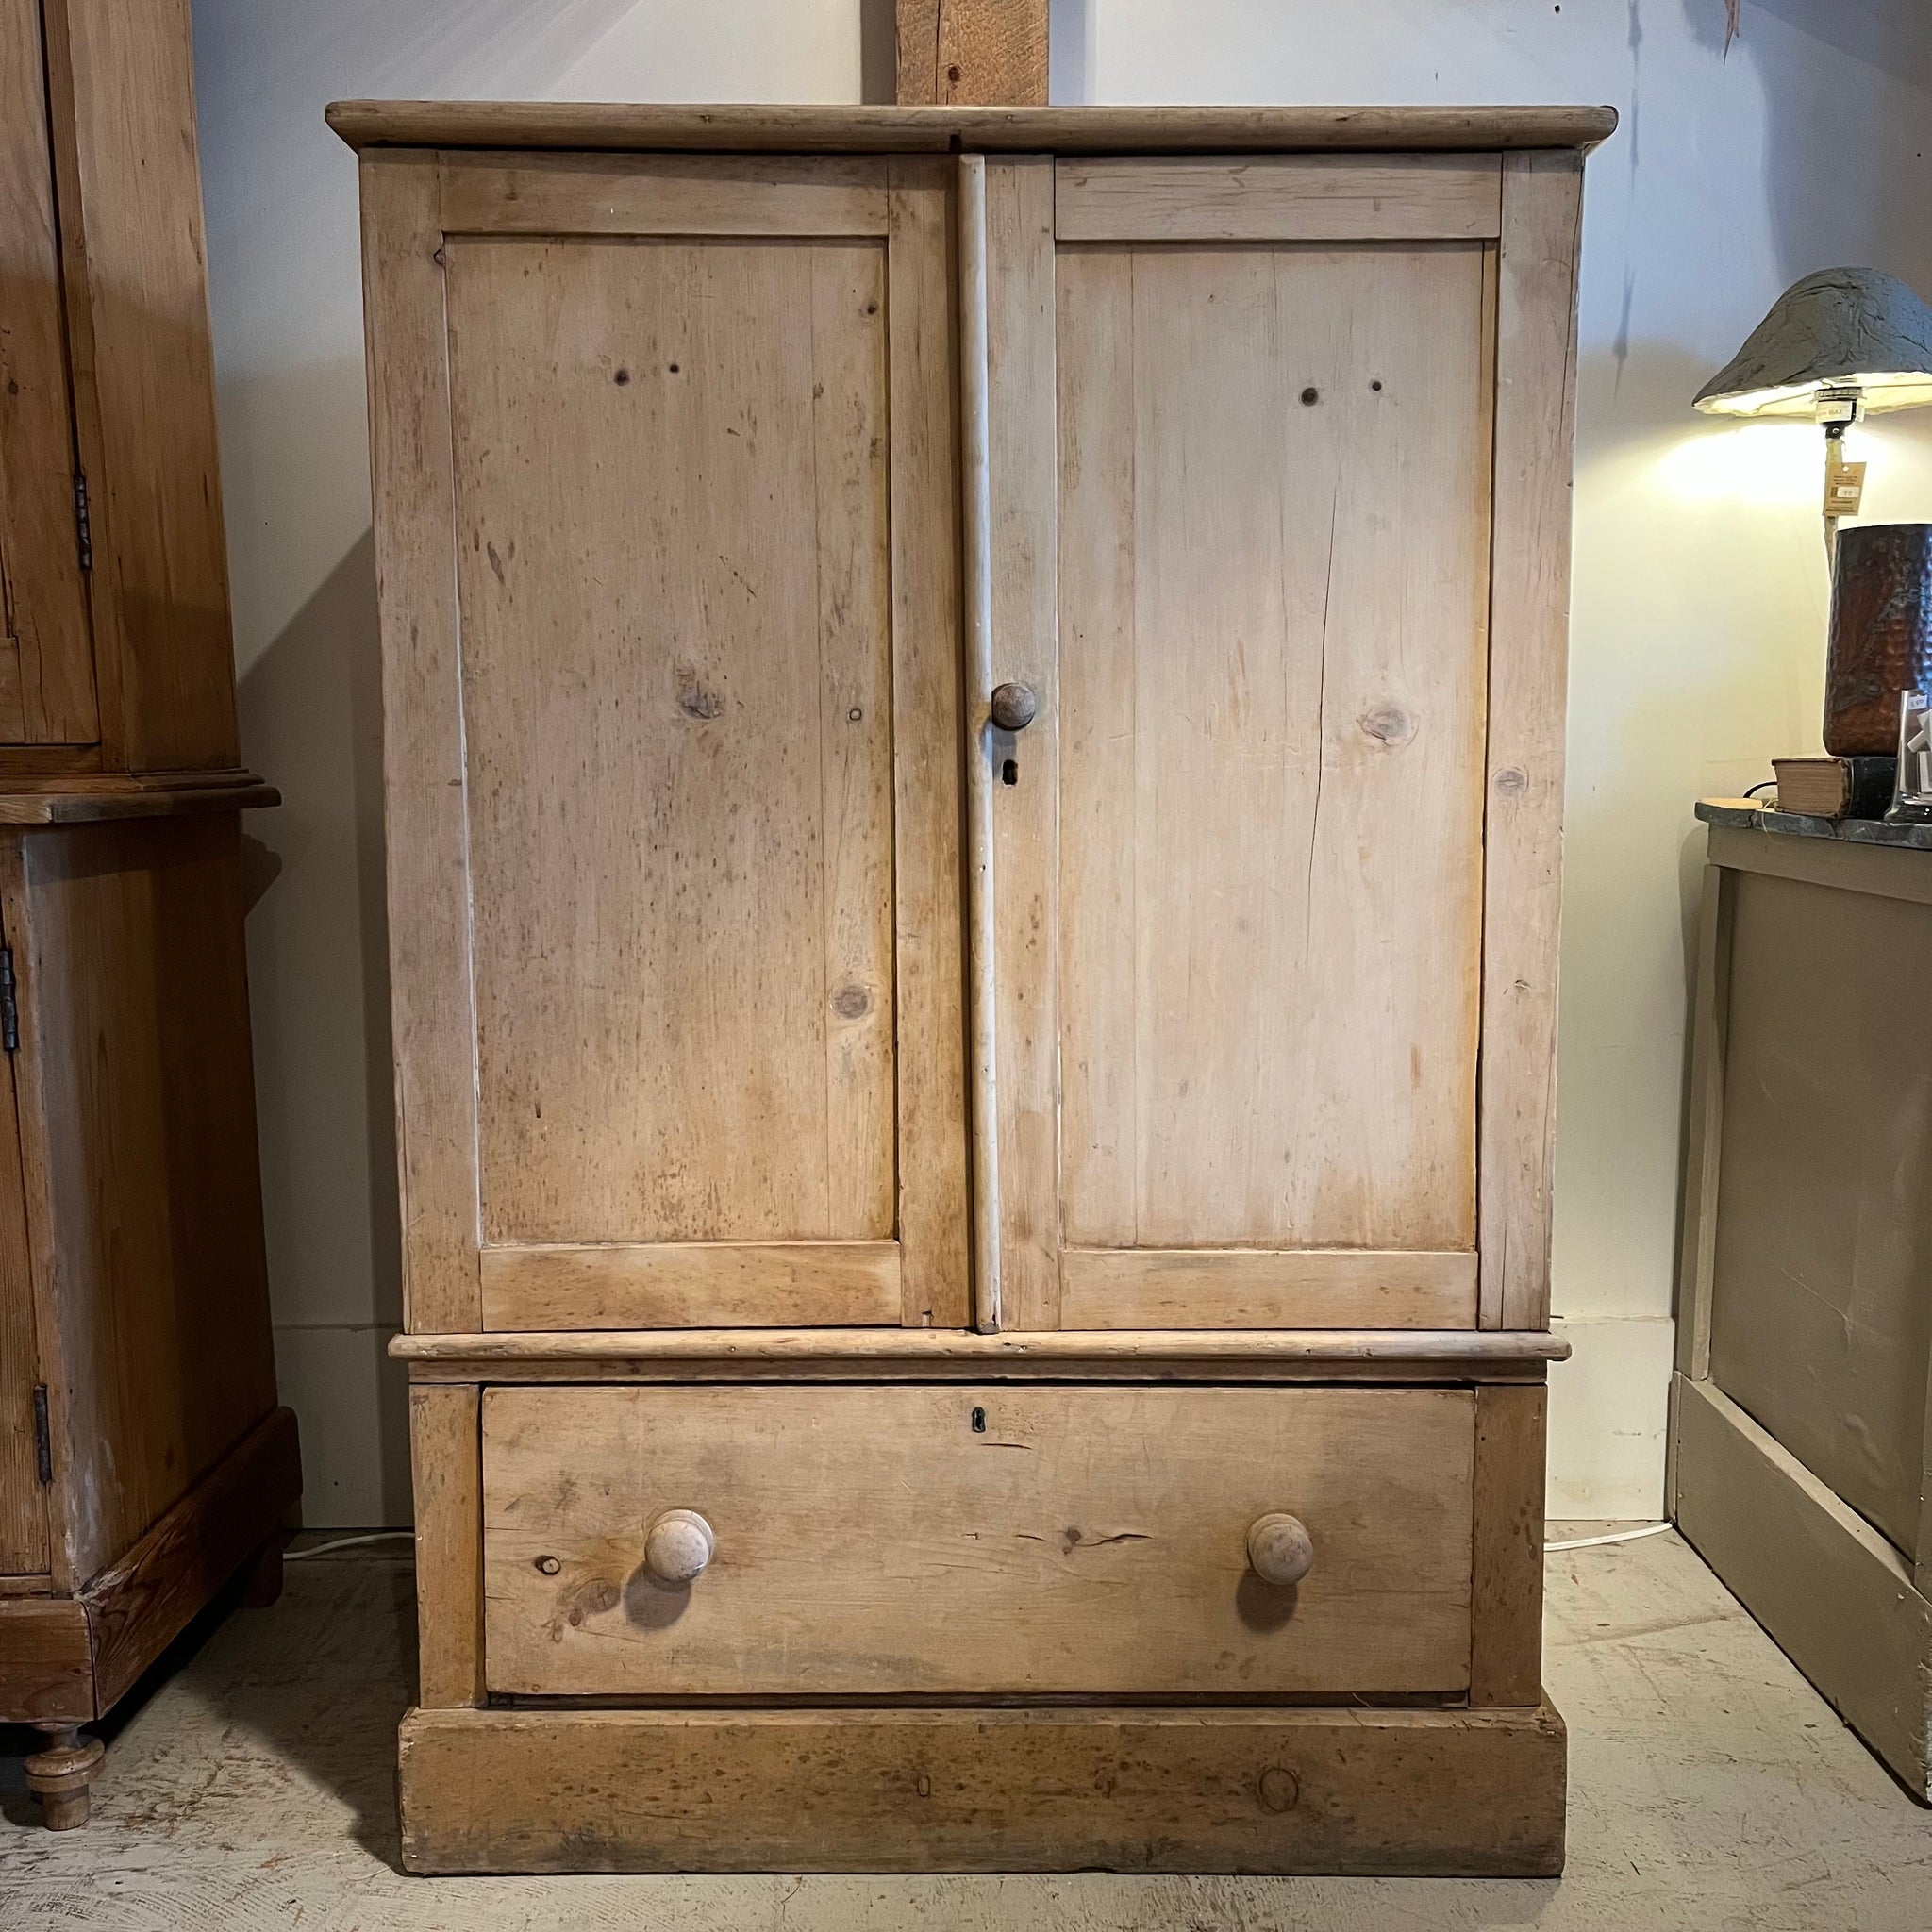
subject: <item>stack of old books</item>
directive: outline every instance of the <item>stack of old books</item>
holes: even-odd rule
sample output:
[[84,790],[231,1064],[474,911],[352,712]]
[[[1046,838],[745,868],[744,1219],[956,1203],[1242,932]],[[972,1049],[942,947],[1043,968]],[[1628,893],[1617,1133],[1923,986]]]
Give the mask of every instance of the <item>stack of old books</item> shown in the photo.
[[1888,756],[1819,756],[1773,759],[1778,811],[1831,819],[1881,819],[1892,803],[1897,759]]

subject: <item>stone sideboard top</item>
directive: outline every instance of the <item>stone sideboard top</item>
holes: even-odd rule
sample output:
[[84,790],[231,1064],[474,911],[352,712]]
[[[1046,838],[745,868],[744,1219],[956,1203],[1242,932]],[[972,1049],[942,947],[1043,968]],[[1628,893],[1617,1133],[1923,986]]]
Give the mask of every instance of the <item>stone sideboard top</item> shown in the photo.
[[1780,811],[1751,799],[1709,798],[1698,800],[1694,808],[1696,818],[1709,824],[1782,835],[1932,852],[1932,824],[1889,824],[1879,820],[1857,819],[1831,820],[1823,817]]

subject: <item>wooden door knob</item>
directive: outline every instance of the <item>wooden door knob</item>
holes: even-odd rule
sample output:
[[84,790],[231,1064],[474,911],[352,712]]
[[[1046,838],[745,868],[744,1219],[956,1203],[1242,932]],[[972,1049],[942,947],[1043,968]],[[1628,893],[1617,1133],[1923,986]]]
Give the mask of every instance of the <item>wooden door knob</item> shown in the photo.
[[1038,716],[1039,699],[1033,689],[1024,683],[1006,682],[997,686],[991,695],[990,711],[993,724],[1002,730],[1015,732],[1024,729]]
[[1307,1527],[1294,1515],[1272,1511],[1257,1519],[1248,1529],[1246,1541],[1249,1562],[1256,1574],[1268,1584],[1285,1587],[1299,1583],[1311,1570],[1316,1553]]
[[651,1523],[645,1537],[645,1565],[654,1579],[674,1587],[690,1585],[709,1565],[716,1541],[710,1525],[701,1514],[682,1507],[663,1511]]

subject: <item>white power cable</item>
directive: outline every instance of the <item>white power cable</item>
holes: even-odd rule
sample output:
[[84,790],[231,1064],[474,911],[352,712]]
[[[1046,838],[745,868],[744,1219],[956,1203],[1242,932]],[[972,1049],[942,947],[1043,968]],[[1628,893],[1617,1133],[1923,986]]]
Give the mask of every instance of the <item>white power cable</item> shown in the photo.
[[1545,1554],[1622,1543],[1661,1534],[1674,1527],[1671,1522],[1665,1521],[1635,1529],[1581,1539],[1546,1543]]
[[414,1540],[414,1530],[393,1530],[359,1535],[340,1539],[297,1551],[285,1552],[284,1562],[295,1562],[325,1555],[341,1549],[395,1540]]

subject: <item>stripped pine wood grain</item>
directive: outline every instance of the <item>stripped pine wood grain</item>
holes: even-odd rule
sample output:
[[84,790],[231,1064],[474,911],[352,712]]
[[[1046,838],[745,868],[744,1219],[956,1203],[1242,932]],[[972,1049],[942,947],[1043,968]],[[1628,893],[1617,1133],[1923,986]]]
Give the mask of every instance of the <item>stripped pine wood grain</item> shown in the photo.
[[1060,242],[1297,242],[1461,240],[1495,237],[1500,227],[1500,160],[1499,157],[1298,155],[1158,159],[1113,157],[1060,160],[1057,165],[1056,232]]
[[[434,131],[452,457],[430,525],[462,610],[456,817],[475,999],[443,1099],[470,1105],[468,1314],[397,1341],[420,1403],[439,1696],[404,1729],[413,1863],[708,1862],[878,1850],[894,1724],[914,1739],[922,1807],[952,1777],[966,1808],[907,1859],[988,1857],[987,1706],[1015,1706],[999,1791],[1045,1791],[1041,1859],[1074,1857],[1104,1824],[1165,1839],[1150,1865],[1224,1856],[1294,1870],[1316,1840],[1195,1828],[1176,1779],[1108,1765],[1140,1713],[1094,1711],[1077,1741],[1041,1704],[1198,1700],[1268,1725],[1257,1703],[1432,1703],[1362,1751],[1335,1744],[1340,1707],[1309,1713],[1310,1757],[1241,1772],[1277,1820],[1346,1757],[1321,1804],[1368,1804],[1379,1770],[1404,1816],[1315,1833],[1328,1859],[1543,1871],[1561,1860],[1561,1729],[1541,1700],[1537,1515],[1550,1334],[1516,1232],[1544,1215],[1557,727],[1576,154],[1605,116],[1325,112],[403,107],[335,116],[373,154]],[[567,1797],[508,1785],[517,1698],[746,1705],[694,1740],[709,1813],[689,1820],[667,1711],[546,1711],[545,1742],[584,1771]],[[1241,1754],[1230,1730],[1178,1757],[1214,1791]],[[791,1794],[800,1763],[797,1726],[823,1802],[784,1797],[778,1836],[745,1781]],[[593,1793],[634,1774],[650,1782],[653,1824]],[[983,0],[933,0],[933,59],[945,18],[993,20]],[[1449,1824],[1416,1822],[1459,1766]],[[1264,1582],[1269,1521],[1292,1562]]]
[[902,1321],[909,1326],[965,1326],[971,1318],[961,839],[962,750],[958,441],[955,390],[953,162],[947,158],[902,157],[891,161],[888,242],[892,637],[894,903],[895,922],[898,1236],[901,1251]]
[[865,158],[689,156],[487,155],[452,153],[441,158],[441,222],[445,232],[546,235],[883,237],[888,231],[888,189],[878,161]]
[[1334,1249],[1271,1252],[1249,1249],[1100,1249],[1067,1247],[1061,1251],[1061,1326],[1066,1329],[1273,1329],[1315,1326],[1441,1329],[1475,1325],[1476,1258],[1472,1251],[1435,1253]]
[[1014,782],[993,787],[992,889],[1000,1291],[1000,1320],[1006,1327],[1039,1328],[1058,1325],[1059,1217],[1058,1167],[1058,1058],[1052,882],[1058,841],[1058,673],[1056,515],[1053,160],[1043,155],[986,159],[991,583],[991,682],[1024,682],[1039,696],[1039,714],[1021,736],[989,733],[989,753],[1003,769],[1010,758]]
[[1479,249],[1136,248],[1060,250],[1061,830],[1058,909],[1065,1239],[1082,1246],[1461,1249],[1473,1244],[1486,517]]
[[1548,1331],[1416,1330],[1400,1329],[1326,1330],[1008,1331],[994,1335],[938,1330],[867,1328],[493,1333],[394,1336],[389,1353],[412,1363],[617,1362],[625,1360],[821,1364],[843,1361],[901,1366],[936,1360],[993,1365],[1028,1361],[1061,1364],[1067,1373],[1104,1378],[1168,1361],[1219,1362],[1237,1378],[1267,1361],[1327,1364],[1367,1361],[1470,1365],[1471,1374],[1570,1358],[1570,1343]]
[[411,1712],[404,1721],[402,1749],[403,1863],[415,1873],[628,1871],[1399,1873],[1552,1876],[1563,1867],[1566,1736],[1561,1718],[1547,1705],[1532,1712],[1371,1710],[562,1711]]
[[432,1709],[479,1706],[484,1696],[480,1449],[480,1391],[475,1384],[410,1388],[410,1450],[414,1497],[416,1596],[418,1611],[419,1705]]
[[491,1241],[886,1239],[893,1232],[891,807],[884,250],[874,242],[598,244],[461,238],[448,242],[458,581],[460,585],[484,1237]]
[[961,148],[998,152],[1117,153],[1321,149],[1484,151],[1593,147],[1619,125],[1616,109],[1602,106],[1392,107],[983,107],[603,104],[558,102],[338,101],[326,108],[327,123],[351,148],[398,147],[849,152],[950,152]]
[[790,1324],[900,1324],[903,1310],[901,1247],[895,1241],[872,1241],[622,1243],[485,1248],[481,1255],[484,1321],[491,1329],[551,1330],[766,1324],[780,1315]]
[[[484,1397],[484,1540],[490,1689],[525,1694],[1222,1693],[1457,1691],[1468,1685],[1470,1493],[1474,1398],[1466,1391],[1055,1389],[970,1385],[963,1388],[491,1389]],[[670,1507],[698,1510],[716,1533],[711,1564],[686,1591],[664,1591],[641,1571],[646,1525]],[[1292,1510],[1314,1536],[1316,1567],[1291,1595],[1250,1577],[1244,1538],[1253,1520],[1273,1508]]]
[[479,1324],[477,1131],[462,706],[458,660],[455,519],[437,157],[432,153],[374,154],[361,164],[362,234],[375,556],[382,632],[387,891],[406,1324],[425,1330]]
[[1540,1386],[1485,1386],[1477,1388],[1473,1515],[1471,1705],[1481,1707],[1535,1707],[1541,1699],[1546,1390]]
[[1580,215],[1581,157],[1570,152],[1546,152],[1505,157],[1498,289],[1484,915],[1480,1170],[1481,1322],[1484,1326],[1540,1327],[1548,1322],[1555,1119],[1555,1072],[1575,358],[1575,283]]

